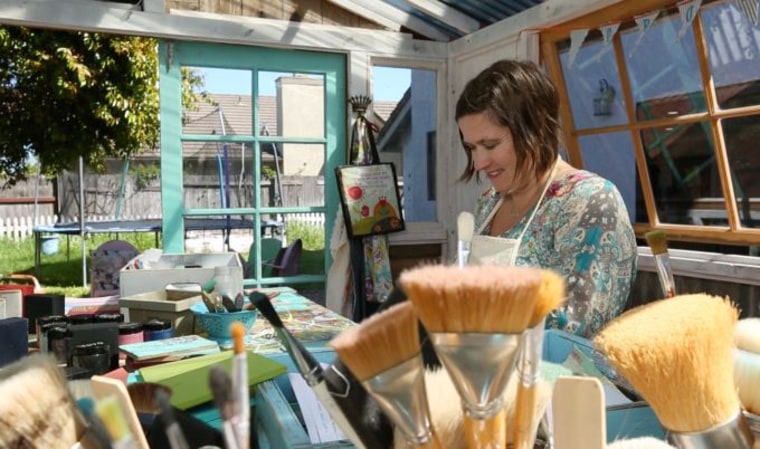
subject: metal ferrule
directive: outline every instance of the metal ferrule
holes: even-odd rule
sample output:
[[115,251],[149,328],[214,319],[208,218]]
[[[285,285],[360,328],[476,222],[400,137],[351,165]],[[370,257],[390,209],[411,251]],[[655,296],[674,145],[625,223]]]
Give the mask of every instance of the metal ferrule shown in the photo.
[[458,240],[457,259],[458,265],[460,268],[466,266],[468,263],[471,249],[471,245],[470,241]]
[[532,386],[538,383],[541,378],[540,364],[542,359],[544,334],[544,319],[540,323],[526,331],[523,338],[523,344],[520,350],[517,363],[519,380],[522,385],[527,386]]
[[473,419],[487,419],[501,411],[504,405],[503,395],[514,368],[523,333],[513,334],[485,333],[429,333],[430,339],[440,360],[447,370],[463,402],[465,413]]
[[686,432],[680,433],[674,432],[670,432],[669,437],[670,441],[676,445],[679,449],[712,449],[716,448],[725,449],[752,449],[754,441],[754,437],[746,420],[740,411],[731,419],[710,429],[700,432]]
[[299,348],[299,344],[292,335],[284,329],[280,328],[275,328],[275,330],[294,362],[297,368],[304,378],[304,379],[309,386],[313,386],[322,380],[322,368],[318,365],[314,366],[301,351]]
[[386,414],[405,436],[409,445],[416,446],[428,443],[432,438],[431,424],[429,418],[428,402],[424,382],[424,374],[425,370],[422,358],[416,355],[412,358],[397,365],[361,383],[375,399]]

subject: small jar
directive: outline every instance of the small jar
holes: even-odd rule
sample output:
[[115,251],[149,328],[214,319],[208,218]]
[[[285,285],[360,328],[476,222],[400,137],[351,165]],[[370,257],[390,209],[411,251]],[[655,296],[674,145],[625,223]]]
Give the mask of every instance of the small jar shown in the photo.
[[171,322],[154,319],[143,323],[144,339],[145,341],[149,341],[170,338],[173,336],[173,331]]
[[91,375],[98,375],[106,373],[111,370],[110,362],[109,349],[108,345],[103,342],[98,341],[89,343],[76,345],[72,352],[72,366],[89,371]]
[[126,344],[139,343],[144,341],[144,332],[143,325],[138,322],[128,322],[119,324],[119,334],[118,341],[120,346]]
[[67,321],[61,321],[55,322],[48,322],[41,325],[38,334],[38,345],[40,352],[45,353],[49,353],[51,352],[47,334],[50,329],[57,327],[61,327],[65,328],[67,325]]
[[124,315],[120,313],[105,313],[103,314],[96,314],[94,317],[94,321],[99,323],[104,322],[124,323]]
[[36,321],[36,330],[37,344],[41,351],[47,351],[47,347],[42,344],[42,339],[41,330],[43,325],[54,323],[61,324],[65,325],[68,321],[66,316],[62,315],[50,315],[48,316],[38,317]]
[[77,325],[91,323],[95,322],[95,315],[91,314],[80,314],[78,315],[72,315],[68,317],[70,325]]
[[59,364],[59,365],[68,366],[68,359],[69,343],[72,336],[72,332],[68,327],[60,326],[56,326],[47,330],[46,336],[48,344],[48,351],[53,354]]

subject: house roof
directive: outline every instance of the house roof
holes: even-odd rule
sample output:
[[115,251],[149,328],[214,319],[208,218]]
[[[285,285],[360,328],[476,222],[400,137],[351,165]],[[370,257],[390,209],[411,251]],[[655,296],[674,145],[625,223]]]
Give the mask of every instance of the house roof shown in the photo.
[[329,0],[330,2],[366,19],[390,29],[410,31],[418,36],[433,40],[446,42],[457,39],[506,18],[541,4],[544,0]]

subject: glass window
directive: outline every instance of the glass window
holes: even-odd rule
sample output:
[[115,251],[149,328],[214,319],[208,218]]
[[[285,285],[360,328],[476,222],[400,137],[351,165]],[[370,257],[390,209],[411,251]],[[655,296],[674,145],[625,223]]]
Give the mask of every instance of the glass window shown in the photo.
[[741,226],[749,228],[760,228],[760,169],[760,161],[755,150],[760,139],[760,115],[721,120],[721,124],[725,140],[729,165],[731,169],[731,177]]
[[372,114],[368,117],[378,128],[376,135],[376,144],[381,162],[393,162],[397,174],[401,191],[404,218],[408,222],[436,221],[437,209],[434,189],[436,184],[435,133],[437,126],[437,75],[435,71],[425,69],[388,67],[376,65],[372,70],[373,93]]

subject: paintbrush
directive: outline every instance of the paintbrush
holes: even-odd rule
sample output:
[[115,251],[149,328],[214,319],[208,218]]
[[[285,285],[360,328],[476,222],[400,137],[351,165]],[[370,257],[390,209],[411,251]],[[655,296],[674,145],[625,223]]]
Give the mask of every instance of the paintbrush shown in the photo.
[[340,333],[329,344],[370,394],[376,399],[383,410],[400,430],[404,434],[408,447],[440,449],[441,446],[431,427],[430,415],[424,381],[425,370],[420,351],[418,321],[411,303],[405,302],[373,315],[359,324]]
[[163,421],[168,442],[169,442],[171,449],[189,449],[189,445],[179,424],[176,419],[176,416],[169,399],[169,395],[167,391],[163,389],[155,389],[155,401],[161,412],[162,421]]
[[234,345],[234,355],[232,361],[232,384],[236,407],[236,432],[240,449],[247,449],[250,445],[250,400],[248,382],[248,373],[247,354],[245,348],[244,338],[246,333],[245,327],[241,322],[235,321],[230,326],[230,331]]
[[675,284],[671,267],[667,244],[666,234],[660,230],[656,230],[645,233],[645,238],[652,252],[655,262],[659,279],[663,292],[664,298],[669,298],[676,295]]
[[223,421],[222,431],[226,449],[239,449],[237,437],[234,424],[235,418],[235,402],[232,392],[232,380],[228,374],[221,366],[215,365],[210,368],[209,375],[209,385],[213,398],[215,404],[218,409]]
[[93,447],[104,449],[111,449],[112,447],[110,436],[102,422],[95,412],[95,401],[90,397],[82,397],[76,400],[77,405],[87,423],[87,434],[81,441],[83,447]]
[[465,434],[469,448],[504,448],[507,440],[504,400],[504,391],[514,370],[515,361],[524,331],[528,328],[533,313],[536,294],[542,279],[541,270],[532,268],[503,266],[467,266],[460,268],[455,266],[429,265],[407,270],[401,274],[399,281],[415,308],[443,365],[451,377],[460,395],[465,414]]
[[756,446],[760,441],[760,390],[758,381],[760,377],[760,318],[752,318],[739,319],[734,332],[736,344],[736,349],[734,353],[734,380],[744,410],[744,414],[756,439]]
[[254,291],[250,294],[249,299],[256,307],[259,312],[268,320],[292,359],[294,363],[306,382],[314,391],[316,395],[335,423],[349,440],[359,449],[366,449],[367,445],[357,432],[353,425],[343,413],[328,389],[324,376],[324,371],[321,365],[285,327],[266,294]]
[[107,396],[99,399],[96,403],[95,408],[96,414],[102,422],[110,437],[112,442],[113,449],[136,449],[139,447],[131,430],[119,400],[116,396]]
[[67,386],[63,373],[52,356],[38,353],[26,357],[3,368],[0,373],[0,448],[51,448],[55,447],[68,448],[75,444],[84,436],[86,424]]
[[670,432],[671,441],[680,448],[714,447],[724,449],[751,449],[754,438],[741,411],[741,403],[735,387],[733,375],[734,330],[739,311],[728,299],[702,294],[676,296],[632,309],[610,322],[593,340],[617,372],[623,375],[650,405],[664,428]]
[[464,211],[458,215],[457,226],[458,245],[457,250],[457,262],[459,267],[464,267],[468,262],[471,249],[471,243],[474,232],[474,217],[472,213]]
[[543,355],[543,348],[545,317],[553,310],[559,307],[565,301],[565,281],[563,277],[550,270],[542,270],[542,279],[535,301],[533,313],[518,357],[517,368],[519,379],[516,399],[513,444],[514,449],[533,449],[535,442],[535,438],[539,420],[536,415],[537,399],[537,387],[541,379],[541,363]]

